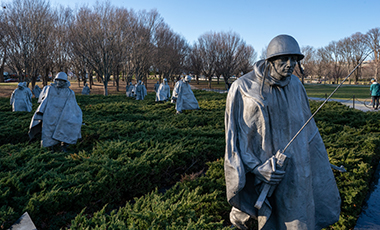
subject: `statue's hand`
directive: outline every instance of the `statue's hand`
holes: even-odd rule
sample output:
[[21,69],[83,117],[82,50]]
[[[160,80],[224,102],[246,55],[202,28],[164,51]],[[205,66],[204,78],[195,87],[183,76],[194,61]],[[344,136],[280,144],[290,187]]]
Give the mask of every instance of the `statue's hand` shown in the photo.
[[260,180],[266,183],[271,184],[279,184],[283,178],[285,173],[286,172],[281,170],[277,170],[271,165],[276,161],[271,158],[270,158],[262,164],[256,167],[253,171],[253,172],[257,177]]

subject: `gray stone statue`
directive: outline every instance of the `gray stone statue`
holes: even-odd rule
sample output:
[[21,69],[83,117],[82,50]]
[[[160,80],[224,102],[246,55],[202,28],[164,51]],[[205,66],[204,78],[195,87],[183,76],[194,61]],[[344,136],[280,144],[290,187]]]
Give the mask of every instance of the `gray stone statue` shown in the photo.
[[18,82],[18,87],[12,92],[10,100],[10,105],[12,105],[12,111],[24,111],[31,112],[32,108],[32,93],[28,87],[26,82],[20,82],[19,84]]
[[146,88],[144,84],[141,80],[139,80],[135,87],[135,90],[136,100],[144,100],[144,98],[147,94],[147,92]]
[[89,88],[87,83],[85,83],[85,85],[82,90],[82,95],[89,95],[91,91],[90,92],[90,88]]
[[156,101],[168,101],[170,97],[170,87],[167,82],[167,80],[165,77],[163,83],[161,83],[156,93]]
[[189,83],[190,83],[191,79],[192,79],[191,76],[187,76],[181,80],[177,82],[173,90],[172,101],[176,103],[176,106],[177,114],[182,113],[183,110],[194,110],[199,109],[198,101],[197,101]]
[[126,96],[128,97],[132,97],[134,96],[135,86],[131,83],[133,82],[129,82],[129,84],[127,84],[126,89]]
[[49,86],[45,86],[41,95],[40,96],[41,102],[34,115],[31,121],[29,129],[29,136],[32,141],[36,134],[41,133],[41,145],[44,147],[49,147],[61,143],[62,145],[62,150],[65,151],[67,144],[75,144],[80,137],[81,139],[82,112],[76,101],[75,94],[69,87],[70,83],[67,79],[67,73],[61,72],[56,75],[53,83]]
[[33,89],[33,93],[38,100],[39,96],[40,95],[42,90],[41,89],[38,85],[35,85]]
[[[310,122],[283,154],[278,155],[303,125],[312,115],[310,109],[307,95],[303,86],[297,77],[292,74],[297,62],[303,59],[298,43],[293,37],[286,35],[279,35],[271,40],[267,49],[267,58],[254,63],[254,70],[244,75],[233,83],[228,93],[226,105],[225,118],[226,145],[225,156],[225,175],[228,202],[233,206],[230,215],[231,223],[239,229],[248,229],[249,219],[254,218],[258,220],[258,229],[290,229],[294,230],[301,229],[321,229],[339,221],[341,200],[325,147],[314,120]],[[255,206],[264,187],[270,188],[261,207]]]
[[158,80],[156,84],[154,84],[154,90],[156,93],[155,101],[158,101],[157,94],[158,90],[160,86],[160,84]]

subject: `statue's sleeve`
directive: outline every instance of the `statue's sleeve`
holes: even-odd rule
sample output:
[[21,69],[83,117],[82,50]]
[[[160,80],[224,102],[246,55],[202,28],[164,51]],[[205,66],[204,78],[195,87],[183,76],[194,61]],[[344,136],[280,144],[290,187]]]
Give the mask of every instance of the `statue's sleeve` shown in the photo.
[[241,94],[235,85],[230,90],[227,97],[225,116],[225,136],[226,140],[225,159],[225,175],[227,190],[227,197],[229,201],[240,191],[244,188],[246,181],[246,173],[250,172],[255,167],[260,164],[260,161],[254,153],[248,148],[251,143],[252,145],[248,131],[249,127],[244,124],[243,113],[244,115],[244,102]]
[[14,95],[16,90],[14,90],[11,95],[10,101],[10,105],[12,105],[14,99]]

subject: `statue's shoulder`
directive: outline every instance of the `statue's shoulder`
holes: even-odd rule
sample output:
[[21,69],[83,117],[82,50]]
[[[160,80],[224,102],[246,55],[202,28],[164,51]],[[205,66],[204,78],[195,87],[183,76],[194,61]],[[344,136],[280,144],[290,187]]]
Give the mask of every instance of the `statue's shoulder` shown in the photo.
[[238,90],[246,92],[249,91],[255,91],[260,88],[260,81],[254,72],[255,71],[252,71],[248,73],[239,78],[235,81],[233,83],[231,86],[230,91]]
[[303,84],[302,83],[298,77],[294,75],[291,75],[291,78],[290,85],[294,86],[292,87],[304,88]]

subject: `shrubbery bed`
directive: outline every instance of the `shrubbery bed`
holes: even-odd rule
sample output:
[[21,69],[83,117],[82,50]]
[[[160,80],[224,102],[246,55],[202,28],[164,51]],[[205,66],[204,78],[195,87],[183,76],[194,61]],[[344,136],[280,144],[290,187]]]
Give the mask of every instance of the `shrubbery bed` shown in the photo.
[[[78,95],[77,100],[83,112],[84,125],[82,129],[82,139],[68,148],[68,152],[52,152],[48,149],[40,148],[39,140],[28,143],[28,129],[33,113],[19,112],[12,113],[8,98],[0,98],[0,186],[0,223],[4,228],[8,227],[26,211],[30,214],[38,229],[80,228],[99,229],[193,229],[218,229],[229,228],[228,215],[230,208],[226,201],[223,167],[224,143],[224,120],[225,94],[200,91],[194,91],[202,110],[188,111],[179,115],[175,114],[174,103],[154,103],[154,94],[148,94],[144,101],[137,101],[124,96]],[[328,151],[331,163],[345,166],[348,172],[343,174],[335,173],[343,203],[340,221],[334,225],[334,229],[348,229],[353,228],[368,190],[370,180],[379,159],[379,113],[364,113],[336,103],[328,103],[317,115],[316,120]],[[312,102],[311,105],[313,112],[320,103]],[[34,98],[33,112],[38,106]]]

